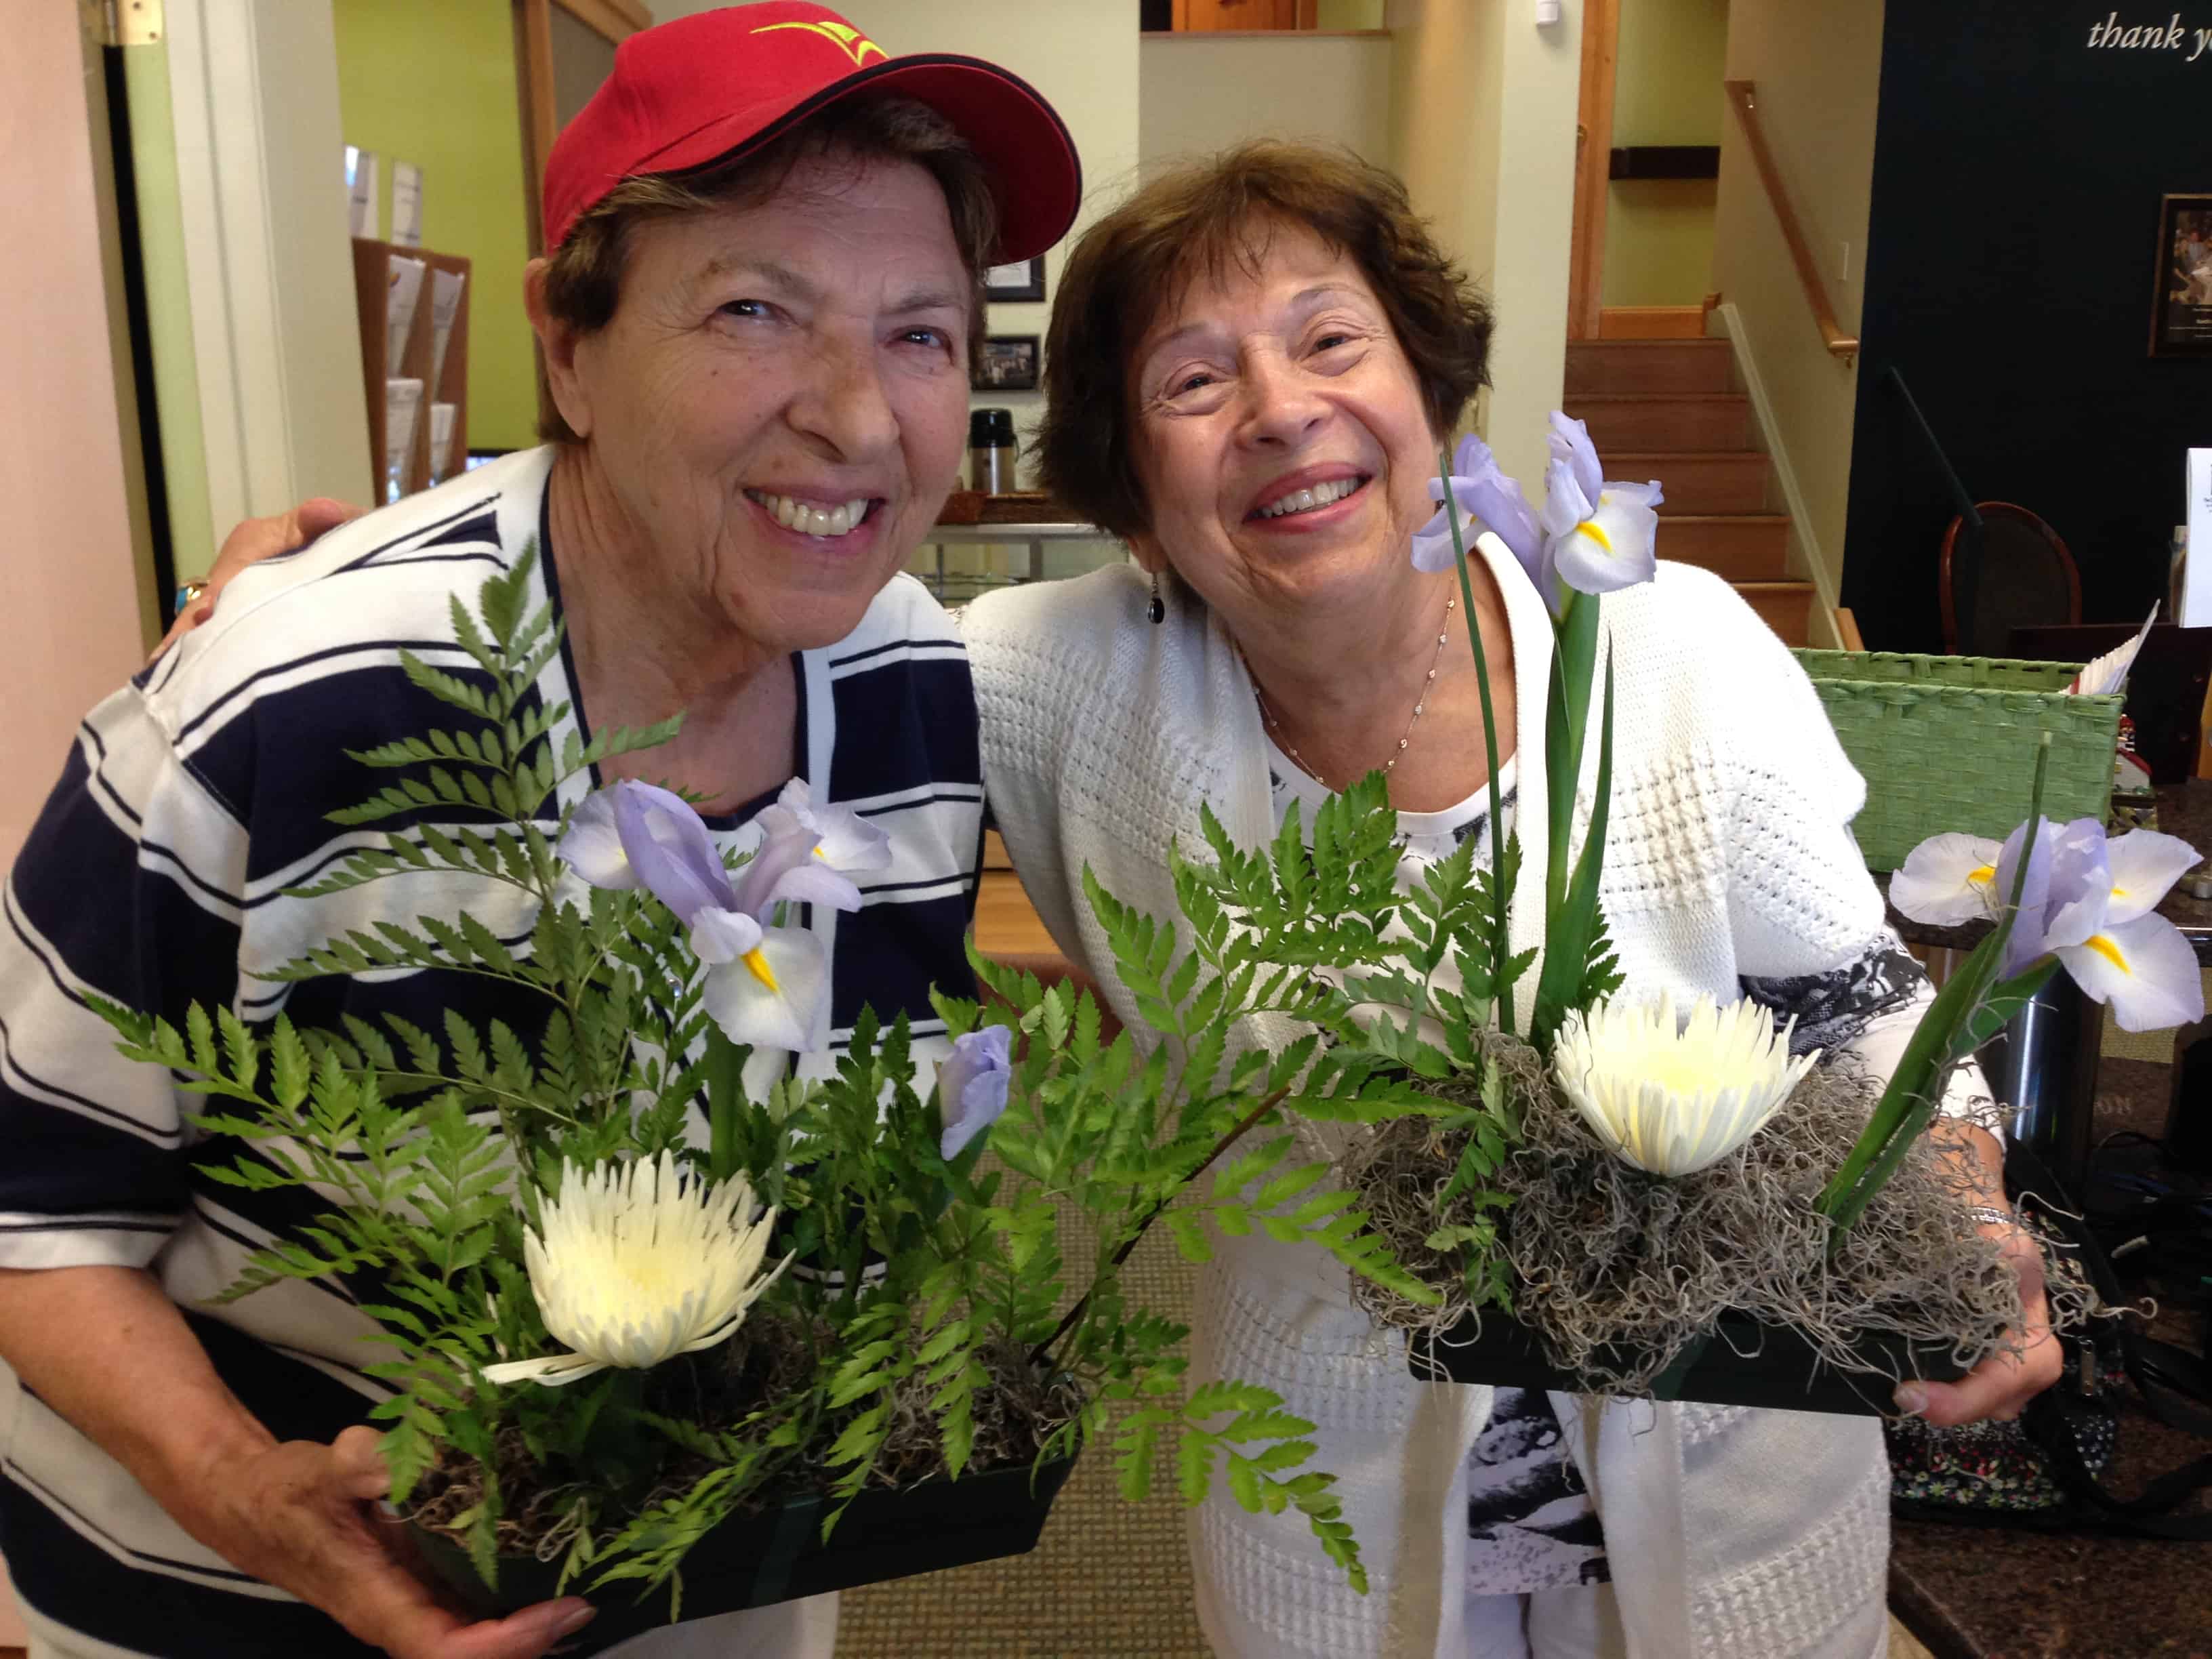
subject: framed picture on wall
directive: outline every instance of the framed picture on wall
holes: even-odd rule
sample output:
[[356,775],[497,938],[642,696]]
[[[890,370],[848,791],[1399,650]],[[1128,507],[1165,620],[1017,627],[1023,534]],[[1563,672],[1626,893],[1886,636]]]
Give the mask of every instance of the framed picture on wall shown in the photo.
[[987,301],[997,302],[1042,301],[1045,296],[1044,258],[1040,256],[1024,262],[990,267],[986,271],[985,286]]
[[992,335],[984,339],[980,362],[970,382],[975,391],[997,392],[1036,390],[1039,383],[1041,346],[1037,335],[1012,336]]
[[2150,350],[2152,356],[2212,356],[2212,194],[2176,195],[2163,198],[2159,228],[2157,278]]

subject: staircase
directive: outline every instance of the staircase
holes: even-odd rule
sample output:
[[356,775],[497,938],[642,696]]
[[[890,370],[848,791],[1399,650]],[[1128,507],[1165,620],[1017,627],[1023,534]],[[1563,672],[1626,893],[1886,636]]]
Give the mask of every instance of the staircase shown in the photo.
[[1565,410],[1586,423],[1609,477],[1626,480],[1659,479],[1665,489],[1656,550],[1660,557],[1706,568],[1727,580],[1787,645],[1808,644],[1814,588],[1787,573],[1790,518],[1780,511],[1768,457],[1758,448],[1750,402],[1736,387],[1733,348],[1727,340],[1592,340],[1567,345]]

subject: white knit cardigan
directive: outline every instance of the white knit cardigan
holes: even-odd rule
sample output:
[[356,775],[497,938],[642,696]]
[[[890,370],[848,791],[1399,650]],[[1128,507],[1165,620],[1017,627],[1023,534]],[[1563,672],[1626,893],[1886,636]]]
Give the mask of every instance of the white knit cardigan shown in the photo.
[[[1632,994],[1735,998],[1740,977],[1822,973],[1854,959],[1882,929],[1883,909],[1847,829],[1864,795],[1807,681],[1780,643],[1724,583],[1701,570],[1662,563],[1656,583],[1606,599],[1605,627],[1617,673],[1615,775],[1601,896]],[[988,795],[1016,868],[1054,937],[1133,1030],[1142,1026],[1081,889],[1086,865],[1121,900],[1163,919],[1176,915],[1168,848],[1199,848],[1201,801],[1247,846],[1267,840],[1273,829],[1261,732],[1250,682],[1227,633],[1191,596],[1176,592],[1163,625],[1147,625],[1144,579],[1124,566],[1077,580],[987,595],[963,621],[981,718]],[[1344,1272],[1316,1249],[1229,1239],[1202,1278],[1194,1323],[1194,1371],[1267,1385],[1316,1426],[1315,1468],[1334,1473],[1370,1577],[1364,1598],[1322,1555],[1297,1516],[1249,1516],[1219,1492],[1193,1516],[1199,1614],[1214,1650],[1229,1659],[1462,1659],[1467,1454],[1489,1414],[1490,1389],[1413,1380],[1398,1337],[1378,1332],[1350,1303]],[[1613,1580],[1635,1659],[1866,1659],[1887,1648],[1887,1474],[1881,1435],[1873,1419],[1628,1401],[1588,1412],[1573,1395],[1552,1396],[1602,1521]],[[1515,949],[1539,942],[1547,839],[1541,740],[1552,637],[1540,600],[1503,545],[1486,535],[1478,544],[1506,598],[1521,715],[1516,823],[1525,858],[1513,908]],[[1287,1033],[1262,1028],[1239,1036],[1273,1046]]]

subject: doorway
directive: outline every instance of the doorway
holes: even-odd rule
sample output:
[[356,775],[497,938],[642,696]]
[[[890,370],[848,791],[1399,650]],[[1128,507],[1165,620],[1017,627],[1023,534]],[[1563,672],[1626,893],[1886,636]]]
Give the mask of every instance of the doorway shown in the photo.
[[1716,295],[1711,292],[1714,204],[1723,131],[1728,0],[1584,0],[1576,185],[1570,276],[1569,338],[1701,338]]

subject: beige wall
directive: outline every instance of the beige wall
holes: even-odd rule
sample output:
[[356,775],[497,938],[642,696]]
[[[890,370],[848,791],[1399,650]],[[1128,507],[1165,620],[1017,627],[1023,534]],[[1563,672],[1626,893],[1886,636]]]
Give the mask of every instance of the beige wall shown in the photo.
[[49,3],[17,9],[0,50],[0,216],[16,249],[37,251],[0,264],[0,501],[7,504],[7,532],[0,548],[0,862],[10,862],[63,764],[76,726],[90,706],[121,684],[143,660],[145,644],[108,304],[109,277],[100,226],[95,154],[88,94],[99,94],[100,68],[78,36],[79,7]]
[[1546,416],[1559,403],[1564,379],[1567,285],[1579,79],[1580,5],[1569,5],[1562,24],[1538,28],[1534,7],[1516,0],[1392,0],[1387,15],[1393,36],[1392,155],[1418,209],[1432,220],[1443,243],[1490,291],[1499,315],[1492,363],[1493,385],[1480,423],[1506,470],[1539,490],[1546,459]]
[[1144,37],[1140,49],[1139,155],[1146,168],[1187,155],[1206,155],[1255,137],[1279,137],[1343,146],[1383,165],[1389,164],[1392,42],[1386,36],[1285,35],[1273,40],[1194,33]]
[[[1722,145],[1725,112],[1723,88],[1729,0],[1622,0],[1612,143],[1615,145]],[[1604,303],[1608,306],[1698,305],[1711,286],[1716,182],[1689,180],[1620,180],[1609,185],[1604,268]]]
[[[1754,386],[1790,502],[1802,567],[1820,588],[1823,605],[1834,605],[1844,550],[1858,371],[1826,351],[1763,187],[1741,141],[1738,118],[1731,111],[1717,203],[1715,285],[1723,292],[1741,362]],[[1845,333],[1858,331],[1880,76],[1883,9],[1862,0],[1732,0],[1727,77],[1757,82],[1759,113]],[[1842,276],[1844,243],[1850,244],[1850,276]]]

